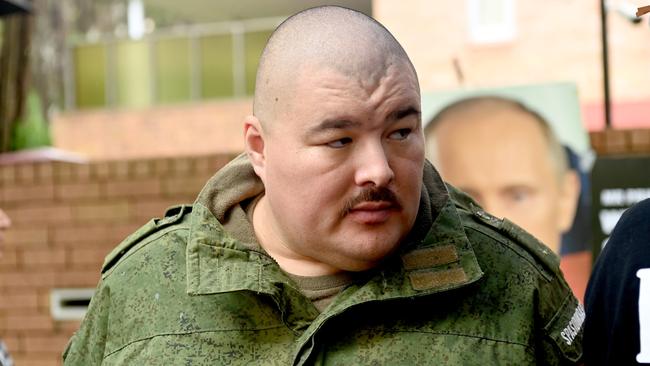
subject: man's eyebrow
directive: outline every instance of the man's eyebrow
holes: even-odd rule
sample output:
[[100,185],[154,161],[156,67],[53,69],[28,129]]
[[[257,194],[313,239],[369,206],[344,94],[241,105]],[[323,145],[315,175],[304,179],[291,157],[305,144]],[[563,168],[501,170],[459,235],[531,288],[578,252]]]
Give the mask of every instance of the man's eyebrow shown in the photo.
[[[337,130],[355,127],[359,127],[362,123],[345,119],[327,119],[312,127],[308,130],[308,134],[314,134],[323,132],[329,130]],[[396,121],[411,115],[415,115],[419,120],[421,117],[421,112],[416,108],[412,106],[391,112],[388,116],[387,121]]]
[[336,130],[348,128],[353,127],[357,127],[361,125],[360,123],[345,119],[326,119],[317,125],[310,128],[308,131],[309,134],[313,134],[323,132],[329,130]]
[[421,114],[420,110],[415,107],[411,106],[410,106],[403,109],[397,110],[389,114],[387,120],[392,121],[400,120],[401,119],[409,116],[414,115],[420,120],[421,118]]

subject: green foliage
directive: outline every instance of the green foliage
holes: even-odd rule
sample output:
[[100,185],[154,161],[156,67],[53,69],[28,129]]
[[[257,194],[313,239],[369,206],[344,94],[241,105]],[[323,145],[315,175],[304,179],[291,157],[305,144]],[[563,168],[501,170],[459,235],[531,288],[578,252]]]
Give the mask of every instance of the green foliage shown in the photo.
[[23,117],[18,119],[14,125],[11,150],[19,150],[51,145],[51,141],[48,123],[43,115],[40,98],[36,92],[32,91],[28,95],[25,107],[25,113],[23,113]]

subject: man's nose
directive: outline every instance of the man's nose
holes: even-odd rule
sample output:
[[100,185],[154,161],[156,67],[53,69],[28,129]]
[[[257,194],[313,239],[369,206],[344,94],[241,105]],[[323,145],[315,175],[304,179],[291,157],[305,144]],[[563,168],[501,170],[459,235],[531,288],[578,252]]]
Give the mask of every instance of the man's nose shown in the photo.
[[357,185],[364,186],[368,184],[372,184],[378,187],[386,187],[394,180],[394,172],[390,165],[388,156],[383,146],[379,142],[366,147],[362,150],[357,158],[357,168],[355,176],[355,181]]

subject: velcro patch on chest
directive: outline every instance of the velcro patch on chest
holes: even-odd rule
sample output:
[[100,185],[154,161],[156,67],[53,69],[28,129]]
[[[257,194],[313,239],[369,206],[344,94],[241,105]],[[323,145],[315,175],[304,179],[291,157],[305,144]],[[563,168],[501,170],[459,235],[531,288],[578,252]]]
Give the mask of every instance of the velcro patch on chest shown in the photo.
[[432,267],[449,264],[458,261],[459,257],[455,245],[445,245],[442,246],[420,249],[415,250],[404,255],[402,257],[403,266],[407,271]]
[[422,291],[440,287],[444,287],[465,282],[468,280],[467,276],[463,268],[458,267],[449,269],[436,271],[424,271],[412,272],[408,274],[412,288],[417,291]]

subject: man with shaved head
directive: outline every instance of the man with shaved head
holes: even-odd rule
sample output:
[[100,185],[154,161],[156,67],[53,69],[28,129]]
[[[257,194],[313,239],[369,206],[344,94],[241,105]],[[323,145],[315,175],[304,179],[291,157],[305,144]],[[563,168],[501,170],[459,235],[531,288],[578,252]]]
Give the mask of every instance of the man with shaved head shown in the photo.
[[129,237],[106,258],[100,283],[85,319],[63,356],[66,365],[171,364],[287,365],[502,364],[572,364],[581,360],[582,308],[570,292],[550,253],[527,233],[482,211],[471,199],[444,183],[424,157],[424,142],[420,116],[420,95],[416,72],[401,46],[383,26],[360,12],[329,6],[306,10],[287,19],[272,35],[263,53],[257,75],[253,115],[244,119],[245,152],[223,168],[208,182],[192,206],[178,206]]
[[[472,196],[485,210],[496,216],[509,219],[532,234],[552,250],[559,255],[562,234],[570,229],[574,221],[580,185],[576,171],[570,169],[566,151],[547,122],[541,115],[516,100],[494,95],[485,95],[465,98],[452,103],[441,110],[426,127],[427,143],[427,155],[445,180]],[[570,285],[579,299],[583,298],[591,266],[591,251],[575,250],[562,257],[561,266]],[[578,248],[587,248],[587,243],[575,243]]]

